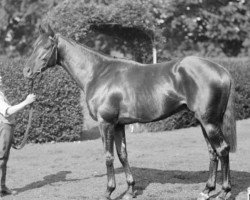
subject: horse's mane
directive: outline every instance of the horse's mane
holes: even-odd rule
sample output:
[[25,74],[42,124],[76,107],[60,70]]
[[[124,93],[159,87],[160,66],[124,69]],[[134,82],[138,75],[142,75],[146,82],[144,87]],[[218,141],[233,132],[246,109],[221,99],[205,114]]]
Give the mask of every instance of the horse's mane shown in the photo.
[[128,59],[130,58],[119,57],[111,56],[102,52],[94,50],[94,49],[90,47],[85,44],[78,42],[70,38],[68,38],[60,34],[59,33],[60,37],[61,37],[65,40],[73,45],[76,45],[88,50],[89,51],[94,54],[97,55],[103,56],[104,57],[108,59],[113,59],[119,61],[123,61],[130,62],[138,64],[143,64],[136,61]]

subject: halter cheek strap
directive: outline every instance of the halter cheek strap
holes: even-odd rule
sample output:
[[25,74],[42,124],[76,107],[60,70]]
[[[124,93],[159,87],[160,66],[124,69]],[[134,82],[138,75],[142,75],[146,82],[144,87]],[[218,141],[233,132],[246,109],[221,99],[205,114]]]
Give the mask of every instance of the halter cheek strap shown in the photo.
[[51,58],[53,54],[55,54],[54,63],[51,63],[52,66],[56,65],[57,61],[57,40],[55,35],[53,38],[50,36],[49,35],[49,39],[53,41],[54,44],[50,54],[49,57],[49,58],[46,63],[45,66],[49,66],[48,65],[52,58]]

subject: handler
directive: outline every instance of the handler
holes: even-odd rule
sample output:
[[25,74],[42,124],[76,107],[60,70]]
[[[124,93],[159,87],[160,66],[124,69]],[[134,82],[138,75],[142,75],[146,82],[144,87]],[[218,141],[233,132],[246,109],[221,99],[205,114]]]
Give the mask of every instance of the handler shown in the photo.
[[18,192],[8,189],[5,184],[6,180],[6,173],[7,163],[9,156],[9,154],[12,143],[14,128],[14,114],[21,110],[26,106],[32,103],[36,100],[36,96],[33,94],[29,94],[26,98],[25,100],[20,103],[13,106],[10,105],[4,94],[3,88],[4,88],[1,75],[0,76],[0,176],[1,180],[0,181],[1,185],[0,192],[0,196],[11,194],[15,194]]

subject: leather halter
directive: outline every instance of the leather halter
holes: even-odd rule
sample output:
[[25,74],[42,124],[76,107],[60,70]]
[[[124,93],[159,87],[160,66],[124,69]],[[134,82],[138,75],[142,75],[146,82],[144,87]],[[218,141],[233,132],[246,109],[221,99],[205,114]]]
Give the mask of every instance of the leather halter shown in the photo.
[[[49,57],[48,58],[46,62],[36,73],[40,73],[48,68],[48,67],[53,66],[57,64],[57,40],[56,35],[53,37],[49,36],[49,39],[54,43],[52,48],[51,51],[49,51],[45,57]],[[52,60],[55,62],[51,63],[49,62],[53,59],[52,58],[53,54],[55,54],[55,58]]]

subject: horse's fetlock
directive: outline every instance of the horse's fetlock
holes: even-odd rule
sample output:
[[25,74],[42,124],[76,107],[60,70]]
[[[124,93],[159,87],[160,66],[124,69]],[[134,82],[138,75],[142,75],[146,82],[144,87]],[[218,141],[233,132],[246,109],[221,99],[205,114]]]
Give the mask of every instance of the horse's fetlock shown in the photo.
[[214,183],[208,182],[207,181],[206,187],[204,191],[207,191],[208,193],[216,189],[216,185]]
[[134,186],[135,184],[135,182],[132,177],[130,178],[128,178],[127,181],[128,186]]
[[107,188],[108,192],[111,194],[116,188],[116,186],[114,182],[110,183],[109,181]]
[[231,185],[230,181],[228,182],[226,182],[222,184],[222,190],[228,193],[229,192],[231,191]]

